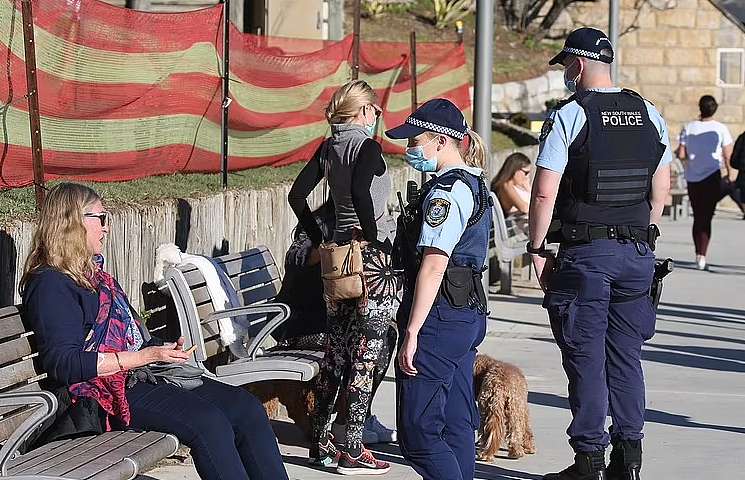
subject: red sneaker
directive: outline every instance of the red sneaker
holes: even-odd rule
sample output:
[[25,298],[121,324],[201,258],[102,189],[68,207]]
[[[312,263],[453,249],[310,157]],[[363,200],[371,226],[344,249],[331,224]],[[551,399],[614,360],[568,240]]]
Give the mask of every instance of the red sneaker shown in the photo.
[[339,459],[340,453],[334,444],[332,435],[328,434],[327,438],[310,447],[310,456],[308,463],[315,466],[323,466],[325,467],[331,465],[333,461]]
[[390,469],[390,464],[383,461],[376,460],[370,451],[363,447],[361,453],[358,457],[352,457],[346,452],[342,452],[338,462],[337,473],[345,475],[381,475],[387,473]]

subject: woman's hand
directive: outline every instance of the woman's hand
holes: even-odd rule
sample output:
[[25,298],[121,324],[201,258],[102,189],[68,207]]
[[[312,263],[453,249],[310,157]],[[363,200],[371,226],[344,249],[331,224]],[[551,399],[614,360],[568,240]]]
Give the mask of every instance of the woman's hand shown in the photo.
[[552,255],[547,255],[544,257],[537,255],[531,255],[535,270],[540,286],[544,293],[547,291],[550,278],[555,269],[556,261],[555,257]]
[[168,344],[160,346],[147,347],[141,351],[146,354],[148,359],[148,363],[158,362],[177,363],[186,363],[191,355],[183,351],[184,337],[180,337],[174,344]]
[[407,331],[402,346],[400,347],[398,357],[399,367],[403,373],[409,376],[414,376],[418,373],[413,364],[414,358],[417,348],[417,335],[410,335]]

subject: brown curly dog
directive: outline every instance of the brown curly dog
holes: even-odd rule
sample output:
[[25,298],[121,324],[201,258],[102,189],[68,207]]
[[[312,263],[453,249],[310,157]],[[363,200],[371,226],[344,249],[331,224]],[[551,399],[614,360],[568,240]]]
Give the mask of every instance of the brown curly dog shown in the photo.
[[474,370],[474,385],[481,422],[479,430],[479,446],[477,458],[487,461],[494,461],[494,457],[506,436],[508,443],[508,457],[519,458],[526,454],[534,454],[536,450],[529,417],[527,384],[524,376],[520,369],[514,365],[500,361],[480,353],[476,358]]
[[286,407],[288,416],[303,433],[307,440],[311,438],[311,419],[313,414],[315,398],[314,393],[317,378],[307,382],[284,380],[270,380],[248,384],[243,387],[257,397],[262,403],[270,419],[278,419],[280,415],[280,404]]

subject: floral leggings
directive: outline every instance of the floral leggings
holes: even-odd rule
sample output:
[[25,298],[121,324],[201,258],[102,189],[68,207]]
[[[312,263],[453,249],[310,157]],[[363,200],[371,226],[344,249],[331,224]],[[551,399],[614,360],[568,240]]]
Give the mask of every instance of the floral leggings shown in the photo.
[[372,401],[373,388],[376,378],[385,374],[395,343],[389,339],[391,332],[391,322],[401,285],[400,277],[393,273],[390,255],[369,245],[362,252],[367,293],[367,298],[327,303],[328,341],[316,390],[313,424],[313,443],[327,436],[330,420],[343,377],[347,376],[346,392],[348,409],[345,445],[347,449],[361,449],[363,425]]

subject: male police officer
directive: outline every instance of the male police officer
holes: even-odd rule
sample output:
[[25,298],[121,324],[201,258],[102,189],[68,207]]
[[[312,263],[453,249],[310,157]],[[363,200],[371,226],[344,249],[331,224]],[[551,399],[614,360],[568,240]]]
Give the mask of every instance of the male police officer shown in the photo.
[[[606,35],[596,29],[582,28],[570,33],[561,52],[548,63],[564,65],[566,87],[575,94],[551,111],[543,127],[529,215],[530,241],[528,245],[545,297],[543,305],[548,310],[552,331],[562,354],[563,364],[569,383],[568,392],[573,419],[567,431],[575,456],[575,463],[559,473],[545,475],[543,480],[638,480],[641,467],[641,444],[645,402],[645,389],[640,357],[642,344],[655,333],[655,313],[648,293],[652,280],[655,259],[652,251],[658,232],[655,223],[659,220],[669,188],[669,165],[672,160],[665,123],[654,106],[634,92],[614,87],[609,74],[614,53]],[[556,260],[545,252],[545,241],[561,243]],[[613,446],[607,471],[604,451],[610,442]],[[605,420],[609,412],[613,420],[609,434],[605,430]]]

